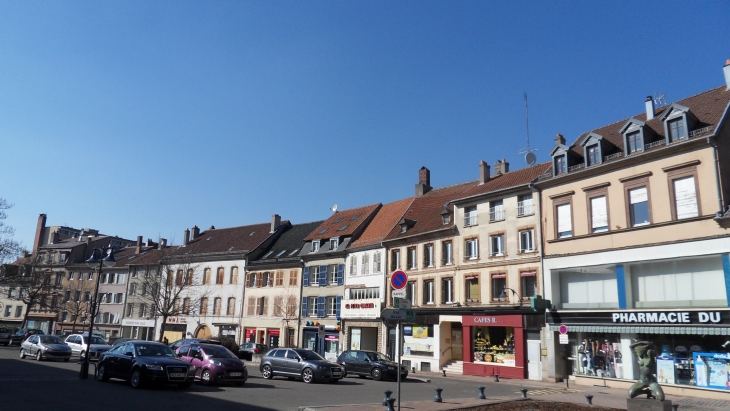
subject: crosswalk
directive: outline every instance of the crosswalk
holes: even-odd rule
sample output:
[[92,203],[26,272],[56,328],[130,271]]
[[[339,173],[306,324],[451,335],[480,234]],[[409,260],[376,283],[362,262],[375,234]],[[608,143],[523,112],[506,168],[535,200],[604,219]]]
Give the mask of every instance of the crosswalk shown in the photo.
[[[572,393],[581,392],[580,390],[570,389],[542,389],[540,390],[529,390],[527,393],[528,396],[542,395],[551,394],[559,394]],[[516,392],[516,394],[520,394],[521,396],[521,392]]]

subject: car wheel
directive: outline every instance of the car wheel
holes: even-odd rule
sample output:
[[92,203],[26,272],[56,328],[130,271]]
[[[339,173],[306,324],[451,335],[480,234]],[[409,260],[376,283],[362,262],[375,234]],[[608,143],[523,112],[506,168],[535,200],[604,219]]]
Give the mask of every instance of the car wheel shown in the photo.
[[262,369],[262,374],[263,378],[268,379],[274,378],[273,377],[273,372],[270,366],[268,365],[264,365]]
[[38,361],[42,361],[43,357],[42,359],[42,353],[40,349],[38,349],[35,358]]
[[21,348],[20,351],[20,357],[21,359],[25,359],[26,355],[24,349]]
[[183,382],[178,384],[178,387],[183,389],[187,389],[191,387],[193,383],[193,382],[192,378],[190,381]]
[[310,368],[305,368],[302,373],[302,380],[306,383],[313,383],[315,380],[314,371]]
[[346,368],[345,370],[343,366],[343,374],[342,378],[348,377],[346,376],[348,375],[346,370]]
[[210,370],[206,369],[204,369],[201,374],[200,378],[203,385],[210,385],[212,381],[211,380],[212,376]]
[[105,382],[109,380],[109,378],[106,372],[105,368],[106,368],[104,364],[103,364],[99,366],[97,373],[97,380],[101,382]]
[[373,380],[378,381],[380,381],[382,378],[382,371],[378,368],[374,368],[371,373]]
[[141,388],[143,385],[143,378],[140,370],[139,369],[135,369],[132,373],[132,374],[130,378],[130,385],[134,388]]

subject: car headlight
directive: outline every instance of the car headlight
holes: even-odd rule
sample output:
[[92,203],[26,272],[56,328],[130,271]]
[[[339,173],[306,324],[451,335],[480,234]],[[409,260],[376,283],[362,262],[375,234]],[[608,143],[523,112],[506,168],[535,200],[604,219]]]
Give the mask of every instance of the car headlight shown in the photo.
[[396,367],[390,366],[387,367],[389,371],[393,371],[395,368]]
[[211,362],[213,363],[212,364],[215,366],[220,366],[223,364],[219,361],[215,360]]
[[193,366],[189,366],[188,369],[189,372],[191,372],[195,371],[195,367]]
[[147,368],[148,370],[157,371],[163,371],[163,367],[160,365],[148,365]]
[[317,369],[324,370],[326,369],[326,366],[321,365],[317,367],[319,368]]

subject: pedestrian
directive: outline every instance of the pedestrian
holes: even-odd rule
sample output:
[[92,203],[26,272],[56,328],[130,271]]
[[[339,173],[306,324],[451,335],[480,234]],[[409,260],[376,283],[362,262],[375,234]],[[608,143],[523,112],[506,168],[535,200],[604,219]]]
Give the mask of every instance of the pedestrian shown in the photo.
[[163,337],[163,343],[166,345],[170,344],[169,343],[168,339],[166,338],[168,337]]

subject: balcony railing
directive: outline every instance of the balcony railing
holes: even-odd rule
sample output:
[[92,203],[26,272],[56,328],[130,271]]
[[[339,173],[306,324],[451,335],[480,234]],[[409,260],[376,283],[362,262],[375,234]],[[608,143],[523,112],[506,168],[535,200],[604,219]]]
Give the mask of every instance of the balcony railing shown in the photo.
[[522,202],[518,202],[518,216],[522,216],[532,214],[534,213],[534,205],[532,201],[527,202],[525,201],[520,201]]
[[490,221],[496,221],[503,220],[504,218],[504,211],[501,209],[497,209],[491,208],[489,214]]
[[477,218],[477,214],[466,214],[464,218],[464,225],[465,227],[469,226],[473,226],[478,224]]

